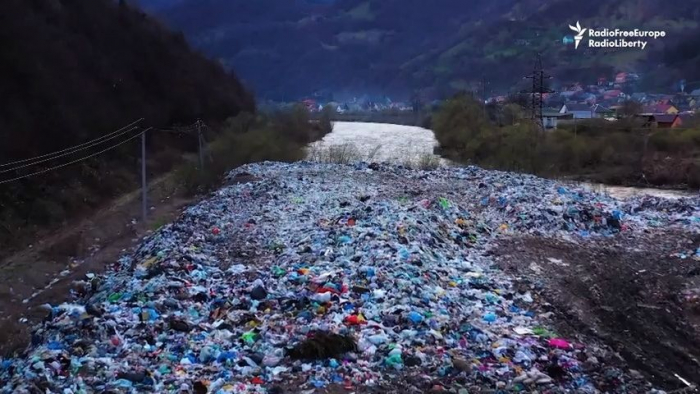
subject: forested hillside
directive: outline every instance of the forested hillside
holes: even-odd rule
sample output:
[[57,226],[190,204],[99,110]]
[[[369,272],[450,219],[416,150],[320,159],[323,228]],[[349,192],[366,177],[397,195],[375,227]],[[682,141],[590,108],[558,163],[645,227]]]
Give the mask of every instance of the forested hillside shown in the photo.
[[[114,131],[136,119],[145,118],[143,125],[161,127],[179,123],[191,123],[198,117],[211,121],[222,120],[243,111],[254,111],[254,100],[237,79],[218,64],[191,50],[182,35],[169,32],[151,18],[121,2],[106,0],[75,1],[65,0],[4,0],[0,4],[0,72],[3,76],[0,93],[4,99],[0,112],[0,164],[31,158],[77,145]],[[134,141],[111,152],[43,175],[7,183],[0,183],[0,245],[28,226],[59,222],[136,186],[139,145]],[[93,149],[56,161],[49,161],[25,168],[2,167],[0,182],[54,166],[99,150]],[[159,161],[159,154],[167,150],[177,153],[185,149],[196,149],[196,144],[180,145],[163,140],[157,144],[149,141],[154,171],[165,166]]]
[[[512,87],[532,66],[534,52],[544,53],[545,65],[562,81],[591,78],[618,70],[634,70],[648,75],[644,84],[651,88],[665,88],[679,78],[700,79],[696,65],[700,50],[687,40],[699,36],[700,3],[682,0],[624,0],[612,2],[604,0],[580,1],[573,0],[489,1],[434,0],[339,0],[335,1],[285,0],[140,0],[155,7],[153,12],[174,28],[181,29],[193,44],[236,70],[262,96],[273,98],[295,98],[321,89],[350,94],[378,93],[406,95],[414,89],[434,89],[446,93],[456,90],[473,88],[485,79],[493,90]],[[587,27],[661,29],[668,30],[669,36],[643,51],[618,50],[576,51],[562,42],[564,35],[571,34],[568,25],[578,20]]]

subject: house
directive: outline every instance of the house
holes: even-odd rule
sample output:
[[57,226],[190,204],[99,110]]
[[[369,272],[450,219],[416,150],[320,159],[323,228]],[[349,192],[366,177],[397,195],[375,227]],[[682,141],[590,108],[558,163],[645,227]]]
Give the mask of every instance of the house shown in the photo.
[[302,103],[309,111],[313,111],[317,109],[318,107],[318,105],[316,101],[312,99],[305,99],[307,100],[303,100]]
[[623,84],[627,82],[627,77],[628,77],[627,73],[623,72],[619,72],[615,77],[615,84]]
[[622,91],[618,89],[613,89],[615,90],[608,90],[603,93],[603,98],[606,100],[611,99],[620,98],[625,96],[623,92]]
[[694,89],[690,94],[690,96],[697,98],[700,98],[700,89]]
[[636,92],[638,93],[633,93],[631,96],[631,100],[636,101],[642,103],[648,100],[648,97],[646,93]]
[[669,105],[673,105],[673,101],[674,97],[673,95],[659,95],[657,98],[657,103],[660,104]]
[[583,91],[578,91],[572,96],[570,98],[571,101],[582,103],[586,103],[590,106],[596,102],[597,98],[595,94]]
[[542,122],[545,129],[556,129],[558,125],[559,120],[568,120],[573,119],[573,114],[569,113],[561,113],[555,109],[553,110],[544,110],[542,116]]
[[645,106],[642,113],[649,114],[676,114],[679,112],[677,108],[670,104],[658,104],[650,106]]
[[644,114],[638,116],[645,119],[645,126],[648,127],[669,128],[673,128],[680,127],[682,123],[681,117],[675,114]]
[[615,116],[615,111],[611,109],[598,104],[595,104],[592,109],[594,118],[603,119],[610,118],[614,118]]
[[678,115],[674,114],[665,114],[661,115],[653,115],[651,120],[656,124],[658,128],[676,128],[681,126],[682,120]]
[[593,112],[592,107],[587,104],[567,103],[562,106],[559,112],[561,114],[572,114],[574,119],[591,119],[593,116]]

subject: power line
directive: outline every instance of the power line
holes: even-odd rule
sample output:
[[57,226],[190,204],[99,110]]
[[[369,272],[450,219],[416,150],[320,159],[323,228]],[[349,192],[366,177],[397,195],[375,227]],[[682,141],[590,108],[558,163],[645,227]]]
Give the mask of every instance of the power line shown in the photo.
[[84,143],[75,146],[51,153],[46,154],[32,158],[25,159],[3,164],[0,167],[1,168],[17,164],[25,163],[27,162],[52,156],[76,149],[84,146],[90,144],[100,141],[113,135],[119,133],[128,128],[136,125],[144,120],[144,118],[141,118],[111,133]]
[[81,148],[72,150],[61,154],[46,158],[42,160],[36,161],[20,166],[14,167],[0,171],[0,174],[18,170],[56,159],[62,157],[73,154],[77,152],[82,151],[111,140],[138,129],[138,127],[132,127],[132,128],[110,137],[101,141],[88,145]]
[[0,184],[8,183],[22,179],[50,172],[57,169],[62,168],[99,155],[108,151],[116,148],[134,139],[139,137],[152,129],[149,127],[140,133],[133,136],[121,142],[103,150],[85,157],[66,163],[43,170],[39,171],[29,174],[6,180],[0,181]]
[[527,93],[531,94],[531,119],[536,122],[541,130],[544,130],[543,119],[543,112],[544,94],[554,92],[546,87],[545,81],[553,77],[545,73],[542,64],[541,54],[537,52],[534,69],[532,73],[523,79],[532,79],[532,89],[530,92],[524,91],[521,93]]
[[[197,129],[198,123],[196,122],[193,124],[188,126],[178,127],[174,127],[171,129],[154,129],[154,131],[156,131],[175,134],[188,134],[192,135]],[[206,125],[203,126],[206,127]]]

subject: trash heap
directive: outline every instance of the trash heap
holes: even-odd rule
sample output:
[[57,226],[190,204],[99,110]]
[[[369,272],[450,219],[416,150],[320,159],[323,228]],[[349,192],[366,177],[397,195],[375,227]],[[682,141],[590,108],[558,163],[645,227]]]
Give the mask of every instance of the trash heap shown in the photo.
[[[302,163],[260,163],[242,167],[231,173],[230,183],[148,238],[133,254],[123,258],[106,274],[93,280],[94,293],[76,299],[74,303],[51,306],[48,318],[34,330],[31,346],[22,358],[3,360],[0,370],[4,393],[245,393],[322,392],[327,389],[420,392],[538,392],[542,393],[647,392],[651,389],[645,382],[606,362],[611,357],[605,349],[558,336],[547,324],[550,314],[535,309],[536,287],[515,285],[508,276],[494,268],[487,249],[494,237],[524,234],[591,239],[665,224],[698,231],[698,201],[632,200],[623,204],[615,199],[531,176],[470,168],[451,168],[427,172],[386,165],[360,163],[346,166]],[[242,174],[257,181],[236,184]]]

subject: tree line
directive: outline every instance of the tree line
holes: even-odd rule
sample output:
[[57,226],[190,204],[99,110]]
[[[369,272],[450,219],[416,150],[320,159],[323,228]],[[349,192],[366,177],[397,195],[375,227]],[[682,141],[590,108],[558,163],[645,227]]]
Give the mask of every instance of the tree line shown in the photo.
[[635,116],[626,116],[614,122],[598,119],[582,121],[574,125],[561,126],[554,130],[541,130],[538,125],[527,117],[523,108],[516,103],[487,107],[465,94],[460,94],[448,100],[433,114],[431,124],[441,147],[442,154],[454,161],[496,169],[536,174],[541,176],[575,178],[614,184],[700,188],[700,125],[696,122],[681,129],[662,129],[650,128]]

